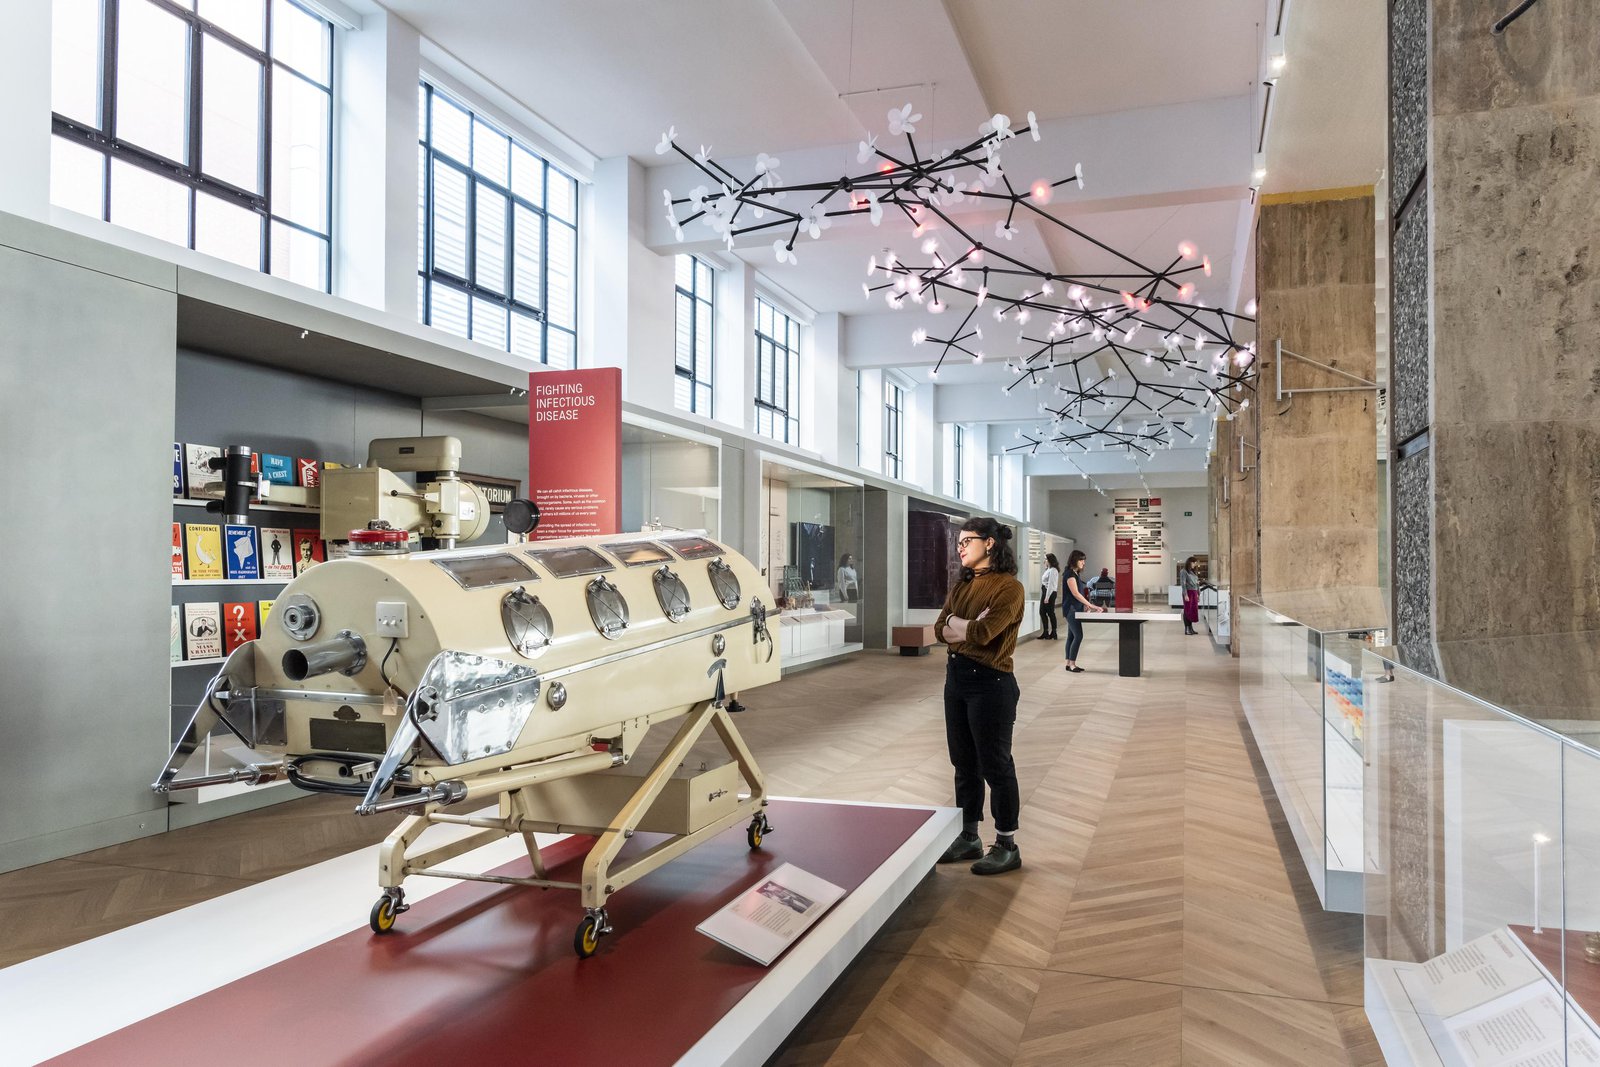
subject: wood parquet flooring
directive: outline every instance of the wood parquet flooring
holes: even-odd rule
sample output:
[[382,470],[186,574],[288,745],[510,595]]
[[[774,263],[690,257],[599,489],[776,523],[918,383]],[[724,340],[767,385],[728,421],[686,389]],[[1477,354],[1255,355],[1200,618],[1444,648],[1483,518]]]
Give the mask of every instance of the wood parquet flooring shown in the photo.
[[[1016,668],[1023,692],[1014,741],[1022,798],[1020,872],[982,880],[958,864],[934,870],[773,1059],[774,1065],[1078,1065],[1100,1067],[1369,1065],[1383,1063],[1361,1009],[1360,918],[1321,912],[1242,723],[1235,662],[1172,627],[1150,626],[1144,678],[1116,676],[1115,634],[1090,627],[1082,657],[1090,671],[1073,677],[1061,670],[1061,643],[1022,642]],[[306,799],[0,876],[0,967],[353,849],[382,838],[397,819],[356,819],[343,798]],[[890,802],[949,803],[951,781],[942,720],[942,658],[865,653],[741,696],[752,709],[738,721],[776,794]]]

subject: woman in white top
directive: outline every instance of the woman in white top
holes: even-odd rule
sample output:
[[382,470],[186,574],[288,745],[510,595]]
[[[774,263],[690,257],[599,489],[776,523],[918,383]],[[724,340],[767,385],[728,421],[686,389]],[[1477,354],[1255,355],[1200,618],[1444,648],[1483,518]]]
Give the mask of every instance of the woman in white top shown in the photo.
[[1040,639],[1052,641],[1058,639],[1056,608],[1060,586],[1060,576],[1058,559],[1052,554],[1047,554],[1041,589],[1041,630]]
[[841,600],[848,602],[856,602],[859,598],[859,581],[854,558],[852,554],[846,553],[840,559],[836,574],[836,588],[839,592]]

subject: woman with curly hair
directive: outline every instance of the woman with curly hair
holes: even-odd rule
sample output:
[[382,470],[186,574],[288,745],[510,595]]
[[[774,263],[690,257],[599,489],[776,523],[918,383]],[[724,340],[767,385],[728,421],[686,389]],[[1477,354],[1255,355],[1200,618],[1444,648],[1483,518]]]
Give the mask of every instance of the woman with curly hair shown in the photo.
[[[963,831],[939,859],[941,863],[975,860],[970,870],[979,875],[994,875],[1017,869],[1022,864],[1014,836],[1018,826],[1020,798],[1011,748],[1020,690],[1014,676],[1012,659],[1024,607],[1025,591],[1018,578],[1011,528],[986,517],[968,519],[956,541],[963,575],[950,592],[935,625],[936,636],[947,645],[949,653],[944,693],[945,722],[950,759],[953,766],[956,803],[963,809]],[[985,854],[979,834],[986,785],[998,836]]]

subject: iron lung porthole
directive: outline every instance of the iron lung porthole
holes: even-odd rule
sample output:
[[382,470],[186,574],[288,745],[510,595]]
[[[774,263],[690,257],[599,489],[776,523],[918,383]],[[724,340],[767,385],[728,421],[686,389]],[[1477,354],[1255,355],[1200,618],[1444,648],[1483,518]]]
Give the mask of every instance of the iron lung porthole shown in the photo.
[[687,615],[691,609],[690,595],[687,586],[680,577],[664,564],[653,573],[653,582],[657,598],[664,613],[670,621],[677,622]]
[[586,598],[593,622],[603,637],[614,640],[620,638],[629,625],[629,609],[622,592],[603,576],[598,576],[587,585]]
[[708,562],[708,571],[713,589],[719,601],[724,608],[731,610],[738,606],[741,595],[741,586],[737,576],[729,565],[719,558]]

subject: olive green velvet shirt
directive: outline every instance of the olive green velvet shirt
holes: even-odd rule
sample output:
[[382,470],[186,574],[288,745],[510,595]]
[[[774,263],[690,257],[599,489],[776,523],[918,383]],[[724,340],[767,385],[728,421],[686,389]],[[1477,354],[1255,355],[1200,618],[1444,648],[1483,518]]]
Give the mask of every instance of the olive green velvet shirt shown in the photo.
[[[951,590],[935,624],[935,637],[949,645],[950,650],[998,670],[1010,673],[1013,668],[1013,656],[1025,601],[1025,589],[1014,575],[983,571],[968,581],[959,581]],[[948,643],[943,632],[946,621],[952,616],[969,620],[966,641]],[[989,614],[980,620],[978,616],[986,609]]]

